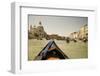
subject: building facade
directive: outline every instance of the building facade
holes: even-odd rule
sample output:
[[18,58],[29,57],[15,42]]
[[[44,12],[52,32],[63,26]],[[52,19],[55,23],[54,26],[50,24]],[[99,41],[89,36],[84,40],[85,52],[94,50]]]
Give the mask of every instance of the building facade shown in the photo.
[[46,38],[47,34],[44,30],[44,29],[41,22],[39,22],[39,24],[36,28],[35,24],[34,26],[30,25],[28,33],[29,40],[30,39],[32,38],[33,39],[39,39]]
[[87,24],[83,26],[78,30],[80,31],[76,32],[72,32],[69,36],[71,39],[79,39],[88,38],[88,28]]
[[84,26],[80,28],[79,34],[79,38],[83,39],[84,38],[88,38],[88,28],[87,24],[85,25]]

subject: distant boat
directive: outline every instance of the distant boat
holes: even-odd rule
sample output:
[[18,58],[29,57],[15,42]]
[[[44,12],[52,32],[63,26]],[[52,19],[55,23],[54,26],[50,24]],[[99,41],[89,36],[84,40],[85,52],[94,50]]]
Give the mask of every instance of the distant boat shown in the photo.
[[56,44],[55,41],[52,40],[48,42],[48,43],[42,50],[35,58],[34,60],[43,60],[56,59],[68,59],[70,58],[66,55],[64,53]]

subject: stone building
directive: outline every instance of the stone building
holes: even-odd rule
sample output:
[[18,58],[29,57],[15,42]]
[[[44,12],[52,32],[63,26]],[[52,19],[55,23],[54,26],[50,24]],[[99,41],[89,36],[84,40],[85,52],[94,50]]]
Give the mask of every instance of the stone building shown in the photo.
[[80,28],[79,33],[79,38],[83,39],[84,38],[88,38],[88,28],[87,24],[85,25],[84,26]]
[[79,35],[79,32],[74,32],[72,33],[71,33],[69,37],[72,39],[77,39]]
[[44,30],[44,29],[41,22],[39,22],[39,24],[36,28],[35,24],[34,26],[30,25],[28,33],[28,38],[31,39],[40,39],[40,40],[44,38],[46,38],[47,34]]
[[72,32],[69,36],[71,39],[79,39],[88,38],[88,28],[87,24],[83,26],[78,30],[80,31],[76,32]]

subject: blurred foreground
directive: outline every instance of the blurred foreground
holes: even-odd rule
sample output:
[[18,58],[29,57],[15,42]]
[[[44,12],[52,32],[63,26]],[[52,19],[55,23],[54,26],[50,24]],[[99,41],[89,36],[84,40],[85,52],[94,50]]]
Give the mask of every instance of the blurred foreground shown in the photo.
[[[64,40],[54,40],[60,49],[71,59],[77,59],[84,58],[88,58],[88,42],[84,42],[80,41],[75,42],[71,41],[68,43]],[[50,40],[41,40],[33,39],[29,39],[28,42],[28,60],[34,60],[34,59],[45,46],[49,41]]]

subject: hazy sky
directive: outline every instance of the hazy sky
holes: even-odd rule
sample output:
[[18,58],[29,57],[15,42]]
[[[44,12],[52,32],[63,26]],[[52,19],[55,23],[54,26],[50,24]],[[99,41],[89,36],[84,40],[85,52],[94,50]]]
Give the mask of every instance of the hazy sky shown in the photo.
[[86,17],[77,17],[65,16],[67,17],[59,16],[43,16],[29,15],[28,17],[29,21],[28,19],[29,22],[29,25],[35,26],[33,25],[39,26],[39,21],[41,21],[42,25],[43,26],[45,31],[46,31],[47,34],[57,34],[61,36],[67,36],[71,33],[77,31],[79,31],[80,27],[85,26],[83,25],[88,24],[88,18]]

